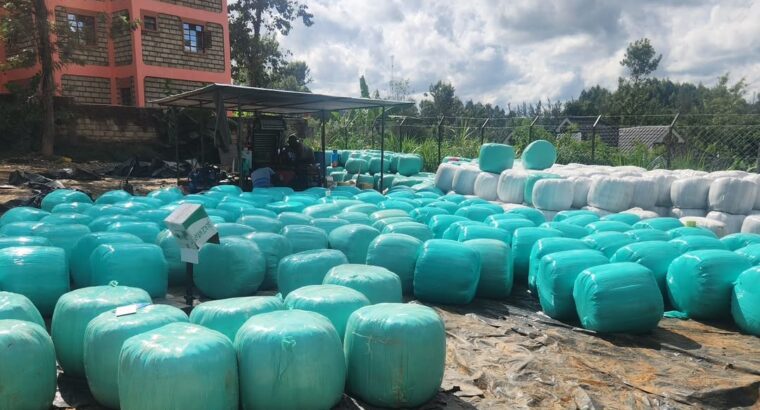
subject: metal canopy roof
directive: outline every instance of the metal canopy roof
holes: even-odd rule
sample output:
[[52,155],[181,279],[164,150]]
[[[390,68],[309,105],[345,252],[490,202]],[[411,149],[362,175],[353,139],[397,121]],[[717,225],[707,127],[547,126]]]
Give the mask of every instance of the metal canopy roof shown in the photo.
[[256,112],[288,115],[314,113],[325,111],[335,111],[382,107],[387,108],[414,104],[410,102],[404,102],[385,100],[332,96],[328,95],[240,86],[227,84],[211,84],[201,88],[156,100],[151,102],[165,106],[211,108],[220,109],[218,103],[222,103],[225,110],[230,111]]

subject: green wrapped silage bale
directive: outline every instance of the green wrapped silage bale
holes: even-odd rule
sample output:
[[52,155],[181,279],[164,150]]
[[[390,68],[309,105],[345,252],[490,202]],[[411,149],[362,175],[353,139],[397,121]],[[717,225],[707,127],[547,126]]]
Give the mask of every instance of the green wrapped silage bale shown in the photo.
[[139,222],[139,219],[137,217],[130,215],[117,214],[115,215],[108,215],[96,217],[88,226],[91,232],[102,232],[106,231],[109,226],[114,223],[121,222]]
[[367,214],[359,212],[348,212],[344,211],[335,216],[335,218],[345,220],[352,224],[356,224],[371,225],[372,223],[371,219]]
[[285,304],[288,309],[293,309],[314,312],[322,315],[331,321],[342,341],[345,335],[346,324],[352,313],[358,309],[371,304],[369,299],[362,293],[354,289],[345,286],[330,284],[314,285],[302,287],[293,291],[285,299]]
[[383,230],[382,233],[387,234],[395,233],[408,235],[418,239],[423,242],[433,238],[433,234],[429,227],[425,224],[417,222],[398,222],[387,225]]
[[[354,196],[354,198],[361,201],[366,204],[372,204],[376,205],[388,199],[385,196],[378,192],[374,191],[370,191],[368,192],[362,192]],[[374,209],[378,210],[379,208]]]
[[637,263],[649,269],[654,275],[664,300],[668,300],[666,275],[671,262],[682,254],[675,245],[665,241],[645,241],[630,244],[618,249],[610,259],[610,262],[630,262]]
[[631,225],[623,222],[617,221],[601,221],[593,222],[585,226],[593,233],[610,232],[626,232],[632,229]]
[[669,242],[677,247],[681,254],[693,251],[713,249],[724,250],[728,249],[726,245],[718,239],[716,238],[705,236],[684,236],[670,240]]
[[83,214],[89,209],[93,207],[93,204],[87,203],[76,202],[74,203],[65,203],[56,205],[51,211],[51,214],[60,213],[72,213]]
[[0,216],[0,227],[15,222],[35,222],[49,215],[51,213],[32,207],[16,207],[8,210]]
[[158,199],[165,204],[178,200],[182,199],[184,195],[180,189],[176,187],[171,187],[162,189],[150,191],[146,196],[152,198]]
[[474,299],[479,281],[481,261],[479,253],[459,242],[441,239],[433,239],[424,243],[420,251],[415,269],[413,286],[415,297],[422,301],[434,303],[455,304],[468,304]]
[[370,225],[375,229],[382,232],[387,226],[398,223],[403,222],[415,222],[411,217],[392,217],[390,218],[386,218],[378,220]]
[[[171,214],[171,211],[163,209],[153,209],[155,210],[150,210],[135,212],[134,216],[144,222],[152,222],[156,224],[159,229],[163,229],[165,226],[164,220]],[[220,213],[224,211],[219,210]]]
[[396,200],[389,199],[378,204],[378,207],[383,210],[400,210],[406,213],[407,215],[417,207],[407,202]]
[[368,174],[357,174],[356,182],[357,186],[362,187],[366,186],[373,187],[374,185],[374,178],[372,175]]
[[475,221],[482,222],[488,217],[492,215],[502,213],[492,208],[483,206],[474,205],[472,206],[467,206],[461,207],[453,214],[460,216],[462,216]]
[[398,165],[397,163],[398,174],[408,177],[412,176],[422,171],[423,167],[423,162],[422,158],[418,155],[414,154],[402,154],[397,156],[398,158]]
[[445,210],[450,214],[454,214],[459,208],[459,207],[456,203],[447,201],[439,200],[437,201],[432,202],[426,206],[429,206],[427,207],[440,208]]
[[280,220],[271,217],[252,215],[245,215],[247,216],[242,216],[238,219],[238,223],[251,227],[256,232],[262,232],[279,233],[282,229],[284,225]]
[[378,208],[377,205],[370,203],[363,203],[365,204],[352,205],[342,209],[341,212],[355,212],[362,213],[368,216],[373,213],[379,210],[379,206]]
[[664,312],[664,305],[654,276],[648,268],[635,263],[622,262],[592,267],[581,272],[576,279],[573,291],[573,296],[581,323],[584,328],[601,333],[646,333],[656,328]]
[[551,253],[541,258],[536,274],[536,286],[538,298],[544,313],[557,320],[572,320],[577,318],[577,314],[573,294],[573,290],[576,278],[583,271],[588,268],[609,263],[609,259],[599,251],[590,249],[578,249]]
[[12,237],[0,237],[0,249],[11,247],[26,246],[53,246],[47,238],[36,236],[14,236]]
[[[388,173],[390,170],[390,162],[386,157],[383,161],[378,157],[374,157],[369,160],[368,165],[368,173],[373,175],[380,173],[382,168],[384,173]],[[383,163],[381,167],[381,162]]]
[[290,202],[278,201],[266,205],[266,209],[270,210],[278,214],[286,212],[293,212],[298,213],[302,212],[306,205],[300,202]]
[[91,320],[84,331],[83,353],[84,367],[90,391],[98,403],[110,408],[119,408],[118,374],[119,356],[124,342],[131,337],[163,326],[170,323],[188,321],[187,315],[178,308],[167,305],[140,305],[135,305],[136,313],[127,315],[117,315],[115,310],[110,310],[100,314]]
[[285,309],[285,304],[279,296],[252,296],[248,297],[238,297],[204,302],[194,307],[189,318],[190,322],[220,332],[229,338],[232,343],[238,331],[249,318],[256,315],[273,311]]
[[742,272],[737,279],[732,294],[731,312],[734,320],[739,328],[745,332],[756,336],[760,336],[760,269],[755,267]]
[[177,322],[131,337],[124,342],[119,358],[118,375],[119,402],[121,409],[205,409],[236,410],[239,406],[238,370],[235,350],[229,339],[220,333],[194,324]]
[[407,294],[413,292],[413,287],[414,271],[419,251],[424,242],[412,236],[396,233],[378,235],[368,246],[366,262],[369,265],[379,266],[387,269],[397,275],[400,279],[403,293]]
[[678,257],[669,266],[667,276],[668,293],[671,302],[676,309],[684,313],[691,318],[700,320],[721,319],[729,316],[731,304],[731,294],[735,281],[740,274],[751,267],[750,261],[746,257],[727,250],[708,249],[689,252]]
[[284,212],[278,215],[277,214],[277,218],[283,225],[283,227],[293,225],[309,225],[313,218],[309,216],[294,212]]
[[42,224],[34,227],[33,232],[33,236],[38,236],[47,238],[52,244],[52,245],[63,249],[68,257],[69,257],[73,248],[77,241],[87,234],[91,232],[87,225],[73,224],[49,225]]
[[433,233],[434,237],[438,239],[442,238],[446,230],[455,222],[468,221],[468,219],[464,217],[455,215],[438,215],[432,217],[429,222],[428,225]]
[[43,410],[51,408],[56,392],[56,385],[57,381],[55,351],[50,337],[42,326],[31,322],[9,319],[0,321],[0,380],[2,380],[2,389],[0,389],[0,409],[18,409]]
[[[666,232],[655,229],[643,228],[645,229],[633,229],[625,232],[625,234],[633,239],[637,242],[652,241],[667,241],[671,239],[669,232],[671,231]],[[682,228],[676,228],[679,229],[684,229]]]
[[[244,212],[256,209],[255,205],[246,202],[242,200],[236,200],[227,202],[227,200],[222,202],[214,209],[226,213],[219,215],[225,218],[225,220],[229,219],[232,223],[242,216]],[[229,215],[229,218],[226,216]]]
[[488,201],[478,197],[471,197],[473,198],[469,198],[462,200],[464,201],[459,202],[459,208],[464,207],[476,205],[486,205],[490,204]]
[[291,254],[281,259],[277,269],[277,282],[280,293],[285,297],[292,291],[298,288],[309,285],[318,285],[323,283],[325,277],[329,270],[336,266],[349,263],[346,257],[341,251],[330,249],[320,249]]
[[175,285],[180,285],[185,283],[187,278],[186,267],[186,263],[181,260],[181,253],[179,243],[170,231],[167,229],[161,232],[156,239],[156,244],[161,248],[167,263],[168,273],[168,282],[170,286]]
[[624,213],[619,213],[607,215],[602,217],[600,221],[610,221],[621,222],[631,226],[641,221],[641,219],[638,215],[629,213],[622,212]]
[[219,244],[207,243],[202,246],[199,252],[198,261],[193,272],[194,283],[201,293],[212,299],[220,299],[252,295],[257,291],[264,280],[267,265],[265,256],[254,242],[242,237],[222,237]]
[[438,215],[446,215],[450,214],[446,209],[429,206],[423,206],[425,207],[418,208],[414,210],[409,215],[416,221],[427,225],[432,217]]
[[113,190],[105,192],[96,199],[95,204],[114,204],[120,202],[129,201],[133,195],[123,190]]
[[400,154],[394,154],[390,159],[390,172],[393,173],[398,173],[398,165],[400,158]]
[[342,399],[345,383],[346,364],[340,337],[328,319],[317,313],[298,310],[286,310],[257,315],[248,320],[238,333],[234,344],[238,354],[242,409],[330,409]]
[[[130,214],[133,214],[139,211],[146,210],[154,209],[154,207],[148,204],[139,201],[129,200],[131,201],[121,202],[116,203],[113,205],[119,207],[124,208],[130,211]],[[213,202],[215,208],[217,202]],[[212,198],[207,198],[210,200]]]
[[494,227],[483,225],[469,225],[461,227],[457,240],[460,242],[464,242],[476,239],[492,239],[500,241],[506,245],[509,245],[511,241],[511,236],[507,231]]
[[218,234],[220,238],[229,237],[234,237],[243,236],[255,232],[255,229],[247,225],[236,223],[228,223],[224,222],[215,224]]
[[110,243],[98,245],[90,254],[90,286],[107,285],[114,281],[123,286],[133,287],[145,290],[153,298],[165,298],[168,286],[168,265],[164,257],[162,249],[158,246],[153,244],[120,242],[122,243]]
[[760,244],[760,234],[750,233],[735,233],[724,236],[719,240],[726,245],[728,250],[734,251],[752,244]]
[[635,240],[624,233],[611,231],[613,232],[603,232],[589,235],[582,240],[591,246],[591,248],[598,250],[605,254],[610,259],[618,249],[634,242]]
[[40,313],[31,301],[26,296],[16,293],[0,291],[0,320],[9,320],[7,319],[26,321],[37,324],[44,328],[45,328],[45,323]]
[[31,301],[43,316],[48,317],[52,314],[56,303],[60,296],[69,291],[69,275],[68,262],[63,249],[56,247],[30,246],[26,247],[13,247],[0,249],[0,289],[23,295]]
[[[280,221],[284,219],[277,214],[269,210],[261,208],[256,208],[254,209],[243,210],[240,217],[238,221],[242,218],[246,216],[258,216],[276,219]],[[301,215],[299,214],[293,214],[296,215]]]
[[582,215],[591,215],[597,217],[594,221],[599,220],[598,215],[597,215],[591,211],[585,210],[565,210],[558,212],[555,216],[553,220],[555,222],[565,222],[565,220],[571,217]]
[[514,208],[506,212],[506,214],[514,214],[519,215],[533,222],[535,226],[538,226],[546,221],[545,215],[540,211],[536,209],[532,208],[524,207]]
[[159,200],[154,198],[150,198],[142,196],[133,196],[130,200],[130,202],[133,202],[142,203],[150,206],[151,209],[157,209],[164,205],[162,201]]
[[514,280],[512,270],[513,266],[511,249],[507,244],[500,240],[484,238],[486,239],[473,239],[464,241],[464,245],[476,251],[480,256],[481,266],[476,296],[481,297],[495,299],[504,299],[510,295],[513,285]]
[[667,231],[667,235],[669,239],[674,239],[685,236],[705,236],[713,238],[718,238],[714,232],[709,229],[702,227],[679,227]]
[[37,221],[27,221],[23,222],[12,222],[7,224],[0,227],[0,235],[4,235],[9,237],[28,236],[35,236],[34,232],[37,227],[41,225],[41,223]]
[[550,237],[537,240],[530,250],[528,277],[528,285],[531,291],[535,294],[537,289],[537,279],[538,271],[541,265],[541,261],[544,256],[559,252],[574,250],[578,250],[591,249],[588,244],[579,239],[567,237]]
[[365,225],[357,224],[350,224],[334,229],[329,236],[329,242],[330,248],[342,251],[346,256],[349,263],[363,263],[366,261],[368,245],[381,233],[376,229]]
[[243,192],[242,191],[242,190],[239,186],[235,185],[223,184],[224,185],[219,185],[213,186],[210,190],[210,191],[215,192],[220,192],[228,194],[238,195]]
[[485,225],[481,222],[470,220],[465,220],[463,221],[458,221],[451,224],[442,235],[441,239],[444,239],[458,241],[461,230],[466,226]]
[[345,164],[345,171],[350,174],[358,174],[366,172],[369,170],[369,164],[365,160],[358,158],[350,158]]
[[351,288],[365,295],[372,304],[381,303],[394,303],[402,301],[402,289],[400,279],[398,275],[382,267],[363,264],[346,264],[336,266],[329,270],[323,281],[323,284],[339,285]]
[[760,265],[760,244],[751,244],[745,247],[740,248],[735,251],[738,254],[746,257],[754,267],[755,266]]
[[321,229],[327,234],[329,239],[329,234],[336,228],[350,224],[350,222],[346,220],[335,217],[329,218],[316,218],[312,220],[311,225],[317,228]]
[[387,408],[415,408],[424,404],[437,394],[443,378],[446,355],[446,339],[444,323],[434,310],[425,306],[409,304],[379,304],[358,309],[349,319],[345,342],[345,355],[348,369],[346,388],[349,393],[372,405]]
[[277,288],[277,268],[280,260],[293,252],[289,241],[283,235],[266,232],[256,232],[251,234],[246,235],[245,238],[255,243],[265,258],[266,262],[266,270],[264,279],[258,290],[269,290]]
[[550,228],[558,230],[562,232],[565,237],[570,238],[580,239],[592,233],[585,227],[580,226],[571,224],[564,222],[557,222],[554,221],[550,222],[545,222],[538,227],[546,228]]
[[303,210],[303,213],[313,218],[327,218],[332,217],[336,215],[341,212],[343,208],[340,205],[333,203],[329,204],[317,204],[309,206]]
[[53,213],[41,219],[39,222],[43,224],[54,225],[71,224],[75,224],[88,225],[92,222],[93,218],[87,215],[76,213]]
[[400,209],[384,209],[373,213],[369,215],[371,220],[374,222],[383,219],[395,217],[409,217],[408,212]]
[[644,220],[637,223],[633,225],[633,229],[658,229],[662,231],[667,231],[684,226],[679,219],[670,217],[662,217],[658,218],[653,218]]
[[490,226],[506,231],[509,237],[509,243],[511,246],[514,231],[520,228],[535,227],[537,226],[531,221],[527,219],[521,218],[517,218],[513,219],[502,219],[496,220],[490,223]]
[[582,226],[587,226],[588,224],[600,221],[600,217],[595,214],[584,214],[572,216],[562,220],[562,222],[575,225]]
[[525,169],[534,170],[543,170],[553,166],[557,158],[557,151],[553,144],[545,140],[538,140],[529,144],[521,153],[521,161]]
[[239,195],[238,198],[253,205],[258,208],[262,208],[268,204],[276,201],[273,197],[269,195],[249,192],[244,192]]
[[91,198],[86,194],[79,191],[67,189],[57,189],[47,194],[42,200],[40,207],[43,210],[49,212],[57,205],[63,203],[70,203],[79,202],[92,204],[93,202]]
[[509,145],[492,143],[488,143],[481,145],[478,163],[481,171],[499,174],[506,169],[511,169],[515,158],[515,152],[513,147]]
[[307,225],[287,225],[282,229],[281,234],[287,238],[290,243],[292,248],[292,252],[296,253],[316,249],[324,249],[328,248],[328,236],[323,230],[313,226]]
[[513,270],[516,282],[527,283],[528,279],[530,259],[530,254],[534,244],[540,239],[555,237],[562,237],[563,235],[561,231],[549,228],[526,227],[516,229],[512,236],[511,246],[513,251],[513,261],[514,265]]
[[107,286],[97,286],[84,288],[65,293],[57,302],[53,315],[51,325],[51,336],[55,346],[58,362],[66,374],[75,377],[81,377],[85,376],[84,365],[83,346],[85,330],[90,321],[102,313],[121,306],[136,304],[151,304],[151,297],[142,289],[120,286],[115,283]]
[[106,232],[114,232],[131,234],[139,238],[146,243],[155,243],[156,240],[160,232],[159,226],[153,222],[118,222],[113,224],[112,224],[107,228]]
[[311,206],[316,204],[320,197],[313,195],[308,194],[301,192],[302,193],[297,193],[286,196],[284,199],[285,202],[298,202],[303,203],[307,207]]

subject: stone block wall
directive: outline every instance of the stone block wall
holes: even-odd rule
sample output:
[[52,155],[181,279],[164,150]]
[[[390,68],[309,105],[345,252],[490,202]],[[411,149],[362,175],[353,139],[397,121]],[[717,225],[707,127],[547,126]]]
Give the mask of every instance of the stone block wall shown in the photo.
[[[90,45],[72,47],[70,56],[62,55],[62,60],[70,62],[82,62],[89,65],[105,66],[109,66],[108,41],[109,37],[107,21],[102,15],[93,15],[94,19],[96,44]],[[56,24],[63,27],[68,27],[68,18],[69,10],[63,7],[57,6],[55,12]],[[74,14],[80,14],[76,11],[70,11]]]
[[160,0],[160,1],[173,4],[204,10],[216,12],[222,12],[222,4],[221,0]]
[[114,46],[114,62],[116,66],[130,65],[132,62],[132,33],[128,28],[122,27],[119,21],[124,18],[130,19],[129,13],[127,10],[124,10],[113,13],[112,20],[115,27],[117,27],[113,33],[112,39]]
[[148,65],[214,72],[225,72],[226,64],[224,53],[225,41],[223,29],[221,25],[207,22],[204,26],[206,46],[202,52],[195,53],[184,51],[184,40],[183,23],[180,17],[160,13],[157,17],[157,31],[142,30],[143,62]]
[[91,77],[67,75],[62,75],[62,96],[71,97],[79,104],[111,104],[111,82],[110,78]]
[[153,106],[148,102],[163,98],[171,95],[189,91],[205,86],[207,83],[195,81],[181,80],[152,77],[146,77],[144,85],[145,93],[145,100],[146,106]]

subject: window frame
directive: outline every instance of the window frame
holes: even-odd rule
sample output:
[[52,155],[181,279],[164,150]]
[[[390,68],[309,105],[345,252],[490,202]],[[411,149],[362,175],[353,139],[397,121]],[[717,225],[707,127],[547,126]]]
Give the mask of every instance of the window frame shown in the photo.
[[95,17],[90,15],[73,13],[69,12],[68,11],[66,19],[70,34],[75,41],[82,46],[96,46],[98,42],[97,33],[97,23]]
[[[203,54],[206,50],[205,37],[206,29],[205,25],[184,21],[182,22],[183,44],[183,48],[186,53],[199,54]],[[195,41],[195,45],[193,45],[193,40]]]
[[[145,15],[143,16],[143,20],[142,29],[144,30],[153,32],[158,31],[158,19],[156,16],[152,15]],[[152,27],[148,27],[147,22],[149,20],[151,20],[153,25]]]

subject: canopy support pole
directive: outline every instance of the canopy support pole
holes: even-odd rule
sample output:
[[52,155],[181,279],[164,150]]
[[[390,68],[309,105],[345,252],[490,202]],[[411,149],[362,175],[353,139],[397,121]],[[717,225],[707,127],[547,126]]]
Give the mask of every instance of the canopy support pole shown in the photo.
[[380,172],[380,178],[378,186],[381,193],[384,191],[384,146],[385,128],[386,108],[382,106],[381,121],[380,144],[381,155]]
[[321,130],[321,149],[323,158],[322,163],[323,165],[321,171],[322,182],[322,186],[326,188],[327,187],[326,172],[327,165],[326,156],[326,149],[325,126],[325,118],[326,114],[324,110],[321,113],[321,122],[320,126]]
[[245,176],[243,174],[244,166],[243,168],[242,157],[242,108],[239,98],[238,100],[238,108],[237,112],[238,116],[237,121],[237,156],[238,160],[239,180],[239,185],[241,189],[244,187]]

